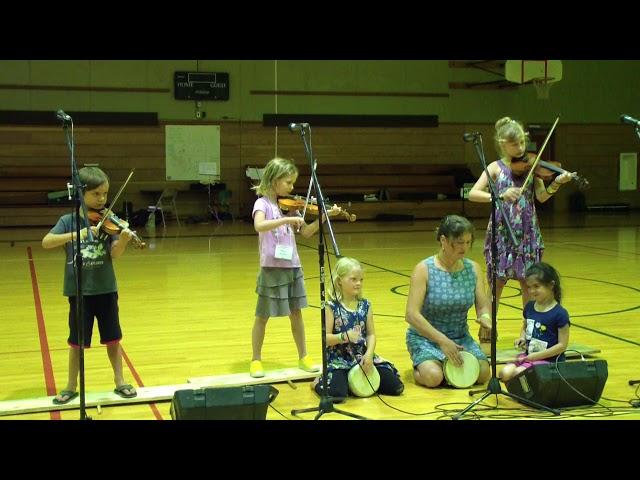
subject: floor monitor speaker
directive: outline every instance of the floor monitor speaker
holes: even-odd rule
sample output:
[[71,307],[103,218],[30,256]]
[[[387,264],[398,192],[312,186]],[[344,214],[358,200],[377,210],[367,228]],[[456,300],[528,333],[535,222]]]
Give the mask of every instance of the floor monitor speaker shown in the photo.
[[170,410],[172,419],[177,420],[262,420],[266,419],[266,414],[269,404],[278,395],[279,391],[270,385],[251,385],[244,386],[213,388],[205,388],[189,390],[179,390],[174,393]]
[[600,399],[608,376],[607,360],[595,360],[593,361],[569,361],[536,365],[525,370],[514,377],[506,383],[508,392],[523,398],[551,408],[559,408],[583,405],[593,405]]

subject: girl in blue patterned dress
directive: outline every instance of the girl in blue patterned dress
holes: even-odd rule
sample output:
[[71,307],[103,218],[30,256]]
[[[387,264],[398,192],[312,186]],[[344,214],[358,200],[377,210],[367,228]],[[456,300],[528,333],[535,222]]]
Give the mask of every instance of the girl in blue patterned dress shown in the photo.
[[467,318],[468,310],[475,304],[478,324],[491,331],[491,305],[483,275],[479,265],[465,256],[473,241],[473,226],[466,218],[455,215],[448,215],[442,221],[435,235],[441,246],[439,253],[418,263],[412,273],[406,308],[406,320],[410,325],[406,334],[406,343],[414,368],[415,383],[431,388],[439,386],[444,380],[443,362],[446,358],[456,366],[461,366],[463,362],[459,352],[463,350],[473,354],[480,362],[480,373],[476,383],[485,383],[490,377],[489,364],[485,355],[469,333]]
[[[527,304],[529,297],[525,277],[526,269],[542,259],[544,247],[536,211],[534,198],[543,203],[550,199],[564,183],[571,181],[573,174],[566,172],[556,177],[547,188],[541,179],[534,176],[523,191],[522,188],[526,175],[518,176],[512,173],[511,162],[516,159],[521,159],[526,153],[525,147],[527,136],[522,124],[508,117],[503,117],[495,123],[496,134],[494,138],[497,150],[501,158],[486,167],[495,184],[506,215],[513,229],[514,236],[520,244],[517,248],[513,243],[499,208],[496,204],[496,245],[498,254],[496,273],[496,300],[498,304],[504,287],[509,279],[516,279],[520,284],[523,307]],[[469,200],[482,203],[491,202],[491,195],[488,190],[488,182],[484,171],[469,193]],[[490,286],[493,281],[493,264],[491,248],[491,219],[490,217],[484,247],[484,251],[487,267],[487,276]],[[487,342],[491,339],[485,330],[481,329],[479,334],[481,341]]]
[[[331,288],[327,291],[329,300],[326,307],[327,378],[330,397],[347,397],[349,392],[348,379],[349,370],[358,363],[367,375],[375,368],[380,376],[380,385],[377,393],[389,395],[399,395],[404,391],[404,386],[395,367],[388,361],[375,354],[376,338],[371,303],[362,297],[363,270],[361,264],[353,258],[343,257],[335,264]],[[315,391],[320,395],[322,390],[322,380],[320,376],[313,384]]]

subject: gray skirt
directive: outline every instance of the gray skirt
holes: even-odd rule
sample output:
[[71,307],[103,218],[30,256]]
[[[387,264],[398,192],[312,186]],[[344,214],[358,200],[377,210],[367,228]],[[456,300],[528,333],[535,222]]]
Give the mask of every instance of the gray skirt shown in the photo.
[[256,293],[258,294],[258,298],[255,315],[264,318],[284,316],[288,316],[292,311],[301,309],[307,306],[306,290],[304,284],[304,274],[301,268],[286,268],[262,267],[257,278]]

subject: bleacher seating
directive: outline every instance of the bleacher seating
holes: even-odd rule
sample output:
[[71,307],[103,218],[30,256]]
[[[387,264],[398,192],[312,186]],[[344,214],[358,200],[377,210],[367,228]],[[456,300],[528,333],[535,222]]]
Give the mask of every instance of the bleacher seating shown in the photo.
[[[386,164],[375,164],[371,165],[355,164],[343,165],[329,164],[317,166],[316,170],[324,196],[330,203],[349,204],[349,211],[357,215],[359,219],[389,219],[438,218],[449,213],[463,214],[469,216],[488,216],[488,205],[471,203],[461,198],[460,191],[464,183],[474,182],[476,180],[466,165]],[[306,166],[298,166],[299,175],[294,193],[305,197],[310,179],[310,167]]]

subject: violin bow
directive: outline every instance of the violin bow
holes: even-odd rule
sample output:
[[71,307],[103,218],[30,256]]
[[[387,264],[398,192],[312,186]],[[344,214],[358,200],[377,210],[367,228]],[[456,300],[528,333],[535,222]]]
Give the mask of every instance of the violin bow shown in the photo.
[[129,181],[133,175],[135,168],[131,170],[129,175],[120,189],[112,201],[110,206],[107,210],[103,216],[102,220],[98,224],[97,226],[98,232],[106,219],[107,219],[111,212],[113,207],[121,194],[124,190]]
[[544,142],[541,148],[536,156],[536,158],[521,188],[521,192],[526,188],[527,184],[532,176],[544,150],[559,121],[560,116],[558,116],[546,137]]
[[311,188],[312,190],[313,173],[315,172],[317,165],[317,160],[314,160],[313,168],[313,172],[311,174],[309,182],[308,191],[306,197],[305,204],[302,215],[302,218],[304,218],[306,213],[306,210],[310,200]]

